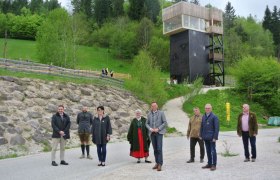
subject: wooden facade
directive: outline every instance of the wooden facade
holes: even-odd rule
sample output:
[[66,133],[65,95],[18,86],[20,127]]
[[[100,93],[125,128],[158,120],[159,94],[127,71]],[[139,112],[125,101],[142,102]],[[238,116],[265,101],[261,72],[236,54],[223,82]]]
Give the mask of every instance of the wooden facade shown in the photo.
[[[170,35],[175,34],[184,30],[189,29],[195,30],[208,33],[212,33],[223,34],[223,26],[222,28],[223,20],[223,12],[220,10],[214,7],[210,8],[203,7],[195,4],[182,1],[180,2],[175,4],[171,6],[164,9],[163,10],[162,14],[163,24],[163,34]],[[198,19],[196,20],[198,21],[203,20],[206,24],[202,27],[204,28],[197,29],[187,26],[189,25],[184,24],[184,17],[186,17],[187,16]],[[178,21],[178,17],[181,21],[181,23],[175,22],[174,21],[174,20]]]

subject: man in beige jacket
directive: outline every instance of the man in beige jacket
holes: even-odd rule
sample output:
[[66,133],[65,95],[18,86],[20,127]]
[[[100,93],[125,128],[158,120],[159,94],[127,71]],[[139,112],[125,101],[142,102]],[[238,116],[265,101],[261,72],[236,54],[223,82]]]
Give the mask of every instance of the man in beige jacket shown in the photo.
[[199,138],[200,134],[199,135],[201,126],[202,116],[198,107],[194,107],[196,108],[193,108],[194,114],[190,119],[188,128],[187,132],[187,136],[188,140],[190,137],[190,152],[191,158],[186,162],[188,163],[192,163],[194,162],[195,154],[195,147],[197,142],[199,143],[200,149],[200,162],[203,163],[203,161],[205,153],[204,144],[203,140]]

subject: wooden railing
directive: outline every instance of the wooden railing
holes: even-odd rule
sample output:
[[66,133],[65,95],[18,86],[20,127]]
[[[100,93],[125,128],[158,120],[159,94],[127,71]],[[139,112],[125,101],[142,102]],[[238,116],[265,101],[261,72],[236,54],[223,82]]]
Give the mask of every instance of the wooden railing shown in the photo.
[[118,79],[110,77],[105,75],[101,75],[101,70],[100,73],[96,71],[85,70],[69,69],[61,67],[50,65],[37,63],[29,61],[23,61],[15,60],[0,58],[0,68],[21,72],[28,72],[44,74],[67,77],[80,78],[95,79],[103,81],[107,84],[109,83],[110,84],[119,86],[123,86],[124,82],[123,80]]

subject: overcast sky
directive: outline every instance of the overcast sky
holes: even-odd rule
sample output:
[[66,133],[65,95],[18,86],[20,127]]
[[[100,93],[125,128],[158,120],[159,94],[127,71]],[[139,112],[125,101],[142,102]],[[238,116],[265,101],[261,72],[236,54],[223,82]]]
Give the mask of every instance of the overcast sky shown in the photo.
[[[224,11],[227,3],[229,1],[234,8],[237,15],[245,17],[248,17],[249,15],[250,14],[254,16],[257,16],[257,18],[260,22],[263,18],[264,14],[264,12],[267,4],[271,11],[273,10],[273,6],[275,6],[276,5],[279,10],[280,6],[280,0],[199,0],[200,4],[203,6],[210,3],[212,5]],[[67,7],[65,8],[69,7],[71,0],[59,0],[60,3],[61,1],[62,6]]]
[[274,6],[277,6],[278,10],[280,7],[280,0],[199,0],[200,4],[203,6],[210,3],[212,5],[224,11],[226,6],[227,2],[231,2],[231,4],[235,10],[236,15],[247,17],[248,17],[250,13],[253,16],[257,16],[257,19],[261,21],[263,18],[266,7],[268,4],[269,9],[272,11]]

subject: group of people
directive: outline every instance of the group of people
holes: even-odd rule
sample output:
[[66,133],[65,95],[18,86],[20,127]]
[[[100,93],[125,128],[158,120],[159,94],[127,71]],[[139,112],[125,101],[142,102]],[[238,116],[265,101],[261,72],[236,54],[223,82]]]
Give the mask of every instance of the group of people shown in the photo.
[[[216,115],[212,112],[212,108],[211,104],[205,104],[205,114],[202,116],[198,107],[193,108],[194,114],[190,119],[187,132],[187,138],[190,139],[190,158],[186,163],[193,163],[195,156],[195,147],[198,141],[200,149],[200,162],[203,163],[204,159],[205,152],[204,145],[205,143],[208,160],[206,165],[201,168],[205,169],[209,169],[213,171],[216,170],[217,161],[216,144],[217,139],[218,141],[219,127],[219,120]],[[242,137],[245,158],[244,162],[249,162],[250,160],[255,163],[256,159],[256,137],[258,133],[258,125],[257,121],[256,114],[250,111],[250,108],[248,104],[243,104],[243,111],[239,115],[237,121],[237,132],[238,136]],[[250,158],[249,145],[249,141],[251,146],[251,156]]]
[[[98,166],[105,166],[106,156],[107,151],[106,150],[106,146],[110,139],[110,135],[112,134],[112,130],[109,116],[105,115],[104,110],[104,106],[97,106],[97,115],[95,118],[89,111],[88,113],[88,109],[85,105],[77,116],[78,133],[81,143],[81,148],[82,154],[80,158],[83,159],[83,158],[92,159],[90,152],[90,135],[92,135],[92,142],[96,145],[99,162]],[[53,129],[52,140],[52,150],[51,157],[53,166],[58,166],[55,160],[56,151],[59,143],[60,145],[60,155],[61,165],[68,165],[64,157],[66,140],[70,138],[70,128],[71,122],[69,117],[64,111],[64,105],[59,105],[57,113],[52,116],[51,124]],[[85,150],[87,155],[85,157]]]
[[107,68],[103,68],[102,71],[102,75],[107,76],[113,77],[114,73],[113,70],[108,71],[110,70]]
[[[151,108],[146,118],[142,116],[141,110],[137,109],[135,112],[135,117],[131,122],[127,135],[127,139],[130,144],[130,156],[137,158],[137,163],[141,163],[141,158],[145,158],[145,163],[152,163],[148,159],[150,142],[152,142],[155,160],[155,164],[152,169],[159,171],[162,171],[163,159],[163,152],[162,147],[163,141],[163,137],[166,132],[167,122],[164,112],[158,109],[158,106],[156,102],[151,102]],[[217,161],[216,142],[218,140],[219,130],[219,118],[213,113],[211,104],[205,104],[205,112],[202,116],[198,107],[193,108],[194,114],[190,119],[187,132],[187,139],[190,139],[190,158],[186,163],[191,163],[195,162],[195,147],[198,142],[200,149],[200,163],[203,163],[205,154],[204,143],[206,148],[206,152],[208,160],[206,165],[201,168],[205,169],[216,170]],[[105,115],[103,106],[99,106],[97,109],[97,116],[95,117],[88,111],[87,107],[83,107],[81,112],[77,115],[78,132],[81,143],[81,148],[82,154],[80,158],[93,159],[90,155],[90,135],[92,135],[92,142],[96,145],[99,162],[98,166],[105,166],[106,156],[106,145],[110,140],[110,135],[112,134],[112,130],[109,116]],[[244,149],[245,158],[244,162],[255,162],[256,158],[256,136],[258,132],[258,126],[255,113],[251,112],[248,104],[243,104],[243,112],[238,115],[237,134],[242,137]],[[70,135],[69,131],[71,123],[69,116],[64,113],[64,107],[60,105],[57,113],[53,115],[52,120],[53,135],[52,136],[52,166],[59,166],[55,161],[55,156],[58,144],[60,144],[60,165],[68,165],[64,158],[65,144]],[[250,158],[249,145],[249,141],[251,146],[251,156]]]

